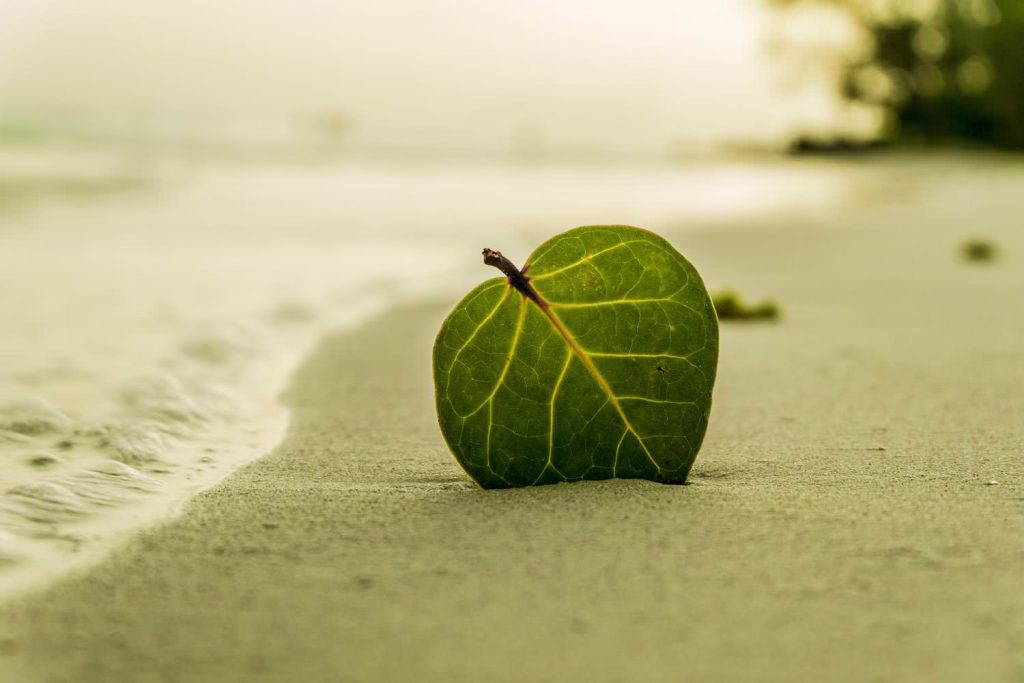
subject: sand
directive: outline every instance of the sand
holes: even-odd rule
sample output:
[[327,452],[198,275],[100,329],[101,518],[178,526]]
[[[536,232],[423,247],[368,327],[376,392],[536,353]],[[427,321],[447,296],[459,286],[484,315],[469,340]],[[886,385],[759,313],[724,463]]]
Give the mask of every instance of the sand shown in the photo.
[[[690,163],[512,164],[491,160],[338,159],[316,163],[182,157],[171,150],[142,160],[134,147],[0,146],[0,225],[0,393],[0,603],[104,557],[134,532],[166,519],[181,503],[273,449],[284,436],[290,415],[276,397],[324,333],[360,324],[377,312],[427,293],[454,301],[480,280],[480,245],[495,244],[520,258],[552,233],[552,226],[614,220],[667,232],[684,225],[688,233],[739,223],[770,228],[782,215],[806,225],[842,210],[898,201],[896,206],[933,207],[935,216],[945,216],[948,196],[986,194],[985,204],[1015,206],[1022,170],[1011,158],[913,155],[875,157],[867,164],[724,155],[691,159]],[[136,178],[116,191],[114,177]]]
[[[392,311],[354,332],[327,337],[292,380],[283,400],[293,413],[289,434],[276,450],[193,500],[179,517],[139,535],[104,562],[0,608],[0,672],[12,681],[910,681],[1024,681],[1024,304],[1024,237],[1008,211],[981,227],[961,222],[973,209],[964,203],[960,214],[937,207],[932,220],[910,224],[904,210],[837,214],[830,230],[802,227],[667,235],[691,257],[711,285],[734,284],[748,297],[775,296],[784,310],[779,323],[724,325],[719,379],[708,437],[688,486],[675,487],[643,482],[597,482],[501,491],[478,491],[449,456],[435,424],[429,370],[431,341],[450,300]],[[964,264],[956,255],[958,239],[981,229],[1004,247],[1002,259],[988,266]]]
[[[866,189],[823,211],[801,206],[736,229],[674,229],[666,215],[654,225],[689,255],[712,287],[733,286],[749,299],[774,296],[784,311],[778,324],[726,324],[710,431],[688,486],[612,480],[483,493],[472,485],[447,452],[434,421],[429,365],[431,340],[454,296],[392,310],[362,328],[324,338],[282,395],[292,419],[287,437],[275,450],[189,502],[177,517],[135,535],[107,558],[0,605],[0,681],[60,681],[1024,681],[1024,241],[1019,210],[1020,169],[982,173],[968,164],[961,178],[921,184],[928,162],[891,169]],[[958,243],[978,232],[1001,246],[1000,258],[986,266],[958,260]]]
[[[241,160],[210,151],[196,155],[170,146],[152,155],[114,144],[0,144],[0,422],[0,601],[93,563],[138,530],[166,519],[182,503],[278,445],[290,418],[276,397],[324,333],[362,323],[375,313],[428,292],[455,300],[479,280],[478,249],[494,240],[511,253],[524,254],[556,226],[616,216],[616,220],[659,227],[670,221],[712,221],[826,206],[859,182],[861,173],[842,166],[801,165],[781,158],[704,158],[689,164],[623,163],[512,164],[498,160],[367,158]],[[743,190],[743,201],[722,201],[723,189]]]

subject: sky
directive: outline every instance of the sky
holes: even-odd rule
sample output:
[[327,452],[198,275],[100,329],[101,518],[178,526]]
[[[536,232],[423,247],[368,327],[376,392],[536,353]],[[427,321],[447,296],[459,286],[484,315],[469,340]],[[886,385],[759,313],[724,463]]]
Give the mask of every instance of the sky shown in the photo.
[[822,125],[835,115],[836,102],[826,87],[787,88],[765,43],[774,18],[758,0],[558,0],[306,0],[299,2],[256,0],[4,0],[0,5],[0,107],[7,111],[73,112],[102,117],[151,117],[239,126],[301,121],[341,114],[350,124],[348,135],[360,143],[501,149],[509,146],[654,151],[695,141],[753,142],[777,139],[796,130]]

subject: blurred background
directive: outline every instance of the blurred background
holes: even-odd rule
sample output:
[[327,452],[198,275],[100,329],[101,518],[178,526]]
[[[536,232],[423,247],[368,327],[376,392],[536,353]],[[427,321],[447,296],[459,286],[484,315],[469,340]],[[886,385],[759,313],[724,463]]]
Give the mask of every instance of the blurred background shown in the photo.
[[0,90],[4,144],[79,143],[172,147],[244,155],[366,155],[621,159],[685,157],[720,145],[772,149],[798,138],[904,141],[925,144],[967,141],[1010,149],[1024,147],[1021,119],[1022,6],[1008,0],[723,0],[710,6],[694,1],[523,3],[394,0],[380,3],[178,2],[133,3],[126,0],[99,0],[86,6],[65,0],[8,0],[0,12]]
[[[478,251],[497,247],[520,263],[541,240],[577,224],[631,223],[662,231],[696,260],[710,283],[774,294],[788,285],[747,279],[749,259],[787,257],[771,250],[738,251],[735,259],[701,260],[700,241],[686,237],[706,232],[878,230],[928,224],[952,253],[962,239],[1017,231],[1024,167],[1011,152],[1024,149],[1024,3],[1016,0],[530,0],[255,1],[5,0],[0,6],[0,339],[0,447],[13,455],[0,463],[5,488],[0,557],[51,553],[71,539],[107,533],[80,520],[116,517],[117,503],[154,490],[178,492],[204,485],[270,446],[284,421],[274,400],[288,373],[323,331],[356,322],[411,295],[455,298],[484,276]],[[790,286],[806,286],[806,271],[795,268]],[[60,533],[40,531],[38,519],[61,526]]]
[[[716,142],[773,143],[806,124],[828,129],[841,123],[833,86],[790,98],[781,97],[765,44],[780,22],[776,11],[753,0],[727,0],[713,4],[682,1],[524,3],[397,0],[379,3],[325,2],[162,2],[141,4],[122,0],[100,0],[86,8],[75,2],[14,0],[4,3],[1,82],[7,138],[24,140],[57,137],[141,143],[159,137],[164,143],[264,153],[344,153],[530,158],[570,155],[595,158],[662,158]],[[829,19],[828,39],[838,51],[855,37],[838,15]]]

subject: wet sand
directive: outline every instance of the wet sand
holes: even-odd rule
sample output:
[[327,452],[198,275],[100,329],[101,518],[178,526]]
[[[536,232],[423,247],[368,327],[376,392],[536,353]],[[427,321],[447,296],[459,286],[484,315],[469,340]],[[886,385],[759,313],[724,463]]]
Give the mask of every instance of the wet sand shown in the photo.
[[0,608],[0,671],[14,681],[634,681],[1024,681],[1024,382],[1024,239],[1008,220],[986,227],[1004,249],[1003,259],[989,266],[965,265],[955,257],[960,228],[954,225],[897,226],[898,218],[877,216],[871,229],[734,231],[672,237],[713,285],[734,285],[751,298],[772,294],[783,306],[780,323],[724,325],[719,378],[708,438],[687,487],[638,482],[598,482],[501,491],[476,490],[448,454],[435,423],[429,372],[430,346],[449,302],[394,311],[353,333],[327,338],[293,379],[284,399],[293,414],[289,435],[275,451],[192,501],[180,517],[142,534],[99,565]]

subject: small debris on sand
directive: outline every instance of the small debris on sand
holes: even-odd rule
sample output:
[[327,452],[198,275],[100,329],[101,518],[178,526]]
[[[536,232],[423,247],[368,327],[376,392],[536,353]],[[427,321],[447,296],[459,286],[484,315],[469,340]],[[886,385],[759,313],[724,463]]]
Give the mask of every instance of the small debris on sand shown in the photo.
[[983,238],[972,238],[965,241],[960,248],[960,252],[963,259],[970,262],[979,263],[988,263],[994,261],[998,254],[998,247],[992,242]]
[[722,290],[712,294],[712,301],[720,320],[776,320],[780,315],[779,307],[774,301],[766,300],[755,305],[749,304],[734,290]]

